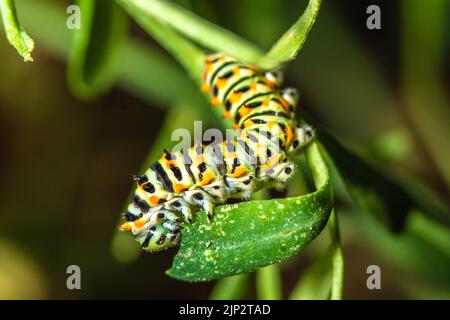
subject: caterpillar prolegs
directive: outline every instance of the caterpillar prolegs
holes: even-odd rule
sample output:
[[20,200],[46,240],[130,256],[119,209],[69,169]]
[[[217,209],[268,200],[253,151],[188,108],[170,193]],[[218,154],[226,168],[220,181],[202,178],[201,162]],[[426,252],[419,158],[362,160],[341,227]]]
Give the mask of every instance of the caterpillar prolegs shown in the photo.
[[283,185],[293,174],[295,167],[291,159],[315,136],[312,128],[305,124],[299,125],[293,117],[298,101],[297,89],[289,88],[281,90],[282,74],[277,71],[263,72],[252,66],[246,65],[222,54],[214,54],[206,57],[204,71],[202,77],[202,92],[210,94],[212,106],[224,105],[224,117],[233,119],[233,126],[236,131],[235,138],[207,145],[197,144],[187,149],[170,152],[164,150],[163,155],[140,177],[135,177],[137,187],[124,216],[126,222],[121,225],[121,230],[130,231],[146,251],[157,251],[174,245],[180,240],[180,223],[190,223],[193,219],[196,211],[204,210],[211,219],[215,205],[226,202],[229,198],[249,199],[254,191],[268,185]]

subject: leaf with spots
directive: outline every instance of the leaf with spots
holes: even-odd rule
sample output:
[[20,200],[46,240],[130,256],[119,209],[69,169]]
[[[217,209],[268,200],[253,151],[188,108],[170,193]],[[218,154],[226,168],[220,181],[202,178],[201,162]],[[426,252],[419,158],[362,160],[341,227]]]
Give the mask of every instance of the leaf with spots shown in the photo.
[[253,201],[221,206],[216,209],[213,222],[208,224],[206,214],[200,213],[195,222],[182,228],[182,239],[180,249],[174,260],[172,268],[166,272],[173,278],[186,281],[206,281],[254,271],[265,266],[285,260],[298,253],[320,233],[327,223],[332,207],[332,194],[328,171],[316,144],[313,144],[307,148],[306,154],[309,167],[313,175],[317,191],[301,196],[285,199]]

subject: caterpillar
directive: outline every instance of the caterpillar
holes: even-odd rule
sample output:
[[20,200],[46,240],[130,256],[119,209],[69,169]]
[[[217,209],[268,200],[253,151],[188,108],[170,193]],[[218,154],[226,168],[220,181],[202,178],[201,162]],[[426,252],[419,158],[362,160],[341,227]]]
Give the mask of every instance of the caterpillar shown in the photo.
[[180,224],[192,222],[196,211],[204,210],[211,220],[215,205],[225,203],[229,198],[249,199],[253,192],[266,185],[281,186],[293,175],[295,167],[291,160],[293,156],[315,137],[311,126],[297,123],[294,117],[299,97],[296,88],[279,89],[283,79],[282,73],[278,71],[262,71],[253,66],[244,64],[231,57],[217,53],[206,56],[204,71],[202,75],[202,91],[209,94],[213,106],[223,105],[224,118],[233,119],[233,128],[237,130],[235,138],[208,145],[198,143],[187,149],[170,152],[164,149],[162,156],[148,168],[142,176],[134,176],[137,185],[126,213],[122,214],[126,221],[120,226],[121,230],[131,232],[145,251],[158,251],[177,244],[180,238]]

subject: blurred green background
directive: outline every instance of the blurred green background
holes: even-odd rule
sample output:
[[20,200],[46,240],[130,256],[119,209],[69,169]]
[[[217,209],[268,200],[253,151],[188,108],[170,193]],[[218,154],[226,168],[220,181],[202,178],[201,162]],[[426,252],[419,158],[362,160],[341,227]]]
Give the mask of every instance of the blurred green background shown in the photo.
[[[133,22],[130,27],[129,41],[118,60],[119,81],[117,86],[100,98],[86,103],[74,96],[67,85],[67,63],[73,31],[66,29],[66,9],[71,1],[19,0],[17,5],[22,24],[37,43],[33,63],[24,63],[2,35],[0,42],[0,252],[0,298],[22,299],[127,298],[189,299],[207,298],[214,283],[189,284],[176,281],[164,275],[176,250],[153,254],[140,254],[134,244],[115,236],[118,218],[133,184],[131,175],[139,172],[150,149],[170,139],[166,133],[158,135],[164,123],[177,120],[190,129],[194,119],[207,121],[207,125],[214,125],[216,120],[172,97],[186,96],[206,106],[193,84],[176,63]],[[324,1],[316,22],[298,58],[286,68],[287,82],[301,91],[301,108],[371,160],[403,177],[424,185],[445,207],[449,209],[450,181],[450,128],[449,87],[450,83],[449,24],[450,4],[446,1],[407,0],[401,1],[340,1]],[[337,182],[336,208],[340,216],[346,266],[344,294],[345,299],[371,299],[450,298],[450,229],[424,218],[419,212],[412,212],[402,233],[392,234],[350,201]],[[185,0],[178,2],[202,16],[235,32],[265,48],[269,47],[297,18],[307,5],[305,0],[233,0],[227,1]],[[326,243],[326,236],[320,236],[305,252],[282,265],[285,295],[291,291],[296,280]],[[82,272],[82,290],[67,290],[66,285],[66,267],[72,264],[80,265]],[[382,290],[368,290],[366,268],[372,264],[380,265],[382,273]],[[366,9],[372,3],[381,7],[382,30],[368,30]],[[175,105],[192,109],[191,120],[179,119],[167,107]],[[250,289],[245,298],[255,298],[254,290]],[[156,80],[165,92],[154,86]]]

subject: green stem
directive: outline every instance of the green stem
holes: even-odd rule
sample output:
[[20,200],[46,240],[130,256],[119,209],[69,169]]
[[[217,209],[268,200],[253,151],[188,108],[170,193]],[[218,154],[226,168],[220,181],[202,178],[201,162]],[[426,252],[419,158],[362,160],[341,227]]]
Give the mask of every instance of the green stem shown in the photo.
[[342,249],[340,241],[339,227],[338,222],[338,217],[333,209],[328,224],[329,227],[332,245],[334,246],[334,252],[332,258],[332,271],[330,299],[333,300],[341,300],[343,292],[344,268],[344,262]]
[[31,54],[34,49],[35,45],[34,40],[26,33],[19,20],[17,14],[15,4],[13,0],[0,0],[0,11],[7,38],[10,44],[15,47],[18,53],[23,57],[25,62],[33,61]]
[[258,299],[263,300],[280,300],[282,297],[282,288],[280,272],[279,268],[279,264],[273,264],[266,267],[260,269],[256,271],[257,289],[257,293]]
[[247,291],[250,278],[250,273],[229,277],[219,280],[213,289],[210,295],[209,300],[238,300],[244,298]]
[[301,50],[314,23],[318,14],[320,8],[321,0],[310,0],[305,11],[293,26],[292,25],[278,41],[274,44],[270,50],[262,59],[258,64],[268,69],[277,67],[282,64],[295,59],[299,51]]
[[402,25],[403,45],[403,72],[404,108],[416,134],[419,142],[425,150],[425,155],[429,157],[429,167],[437,169],[437,178],[441,179],[447,190],[450,191],[450,149],[442,147],[442,141],[447,141],[450,136],[450,129],[448,122],[450,115],[448,97],[448,90],[442,80],[444,76],[446,44],[445,38],[449,28],[448,17],[449,1],[439,0],[425,2],[414,0],[404,1],[401,7],[403,21]]
[[153,1],[127,0],[115,0],[120,5],[138,22],[140,26],[150,34],[168,51],[172,54],[189,73],[192,77],[198,81],[200,81],[201,70],[203,69],[204,61],[204,54],[202,50],[188,40],[178,34],[164,21],[157,19],[159,15],[150,15],[148,10],[144,9],[153,3]]
[[150,16],[166,24],[200,44],[208,48],[218,51],[226,53],[232,56],[238,57],[243,61],[250,63],[258,60],[263,54],[261,50],[253,44],[229,31],[218,26],[200,17],[178,5],[167,1],[153,0],[115,0],[124,7],[143,14],[149,19]]

